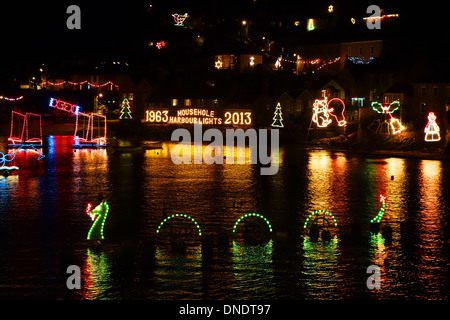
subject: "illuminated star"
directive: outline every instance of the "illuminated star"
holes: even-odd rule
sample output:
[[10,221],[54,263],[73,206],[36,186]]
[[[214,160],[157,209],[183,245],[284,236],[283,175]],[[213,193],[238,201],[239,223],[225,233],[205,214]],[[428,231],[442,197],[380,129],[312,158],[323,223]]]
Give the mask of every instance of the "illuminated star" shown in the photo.
[[223,65],[223,63],[219,58],[219,60],[215,62],[215,68],[218,69],[222,69]]

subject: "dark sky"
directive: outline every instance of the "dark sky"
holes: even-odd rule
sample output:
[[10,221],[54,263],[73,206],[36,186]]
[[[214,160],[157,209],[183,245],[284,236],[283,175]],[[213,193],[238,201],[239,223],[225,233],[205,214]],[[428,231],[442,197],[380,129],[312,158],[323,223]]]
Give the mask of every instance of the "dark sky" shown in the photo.
[[[2,55],[1,68],[6,72],[12,68],[24,67],[28,64],[35,64],[42,60],[49,60],[67,57],[78,57],[82,58],[92,55],[117,56],[139,50],[151,37],[160,34],[173,23],[171,13],[185,11],[197,16],[201,15],[212,21],[221,17],[229,17],[244,18],[252,14],[256,7],[268,17],[277,16],[289,18],[315,16],[325,13],[329,4],[334,4],[336,12],[343,19],[359,14],[365,16],[365,8],[374,1],[320,1],[254,0],[218,0],[204,1],[182,0],[173,1],[169,0],[87,1],[64,1],[41,1],[29,2],[10,1],[6,4],[2,3],[0,7],[0,36]],[[447,17],[450,13],[450,4],[446,1],[431,0],[424,3],[412,2],[405,7],[405,2],[397,4],[393,1],[381,1],[378,5],[385,9],[385,13],[399,13],[404,27],[405,36],[413,41],[426,39],[446,42],[450,37]],[[67,30],[66,21],[69,16],[65,11],[70,4],[77,4],[81,9],[81,30]],[[149,4],[154,5],[149,12]]]

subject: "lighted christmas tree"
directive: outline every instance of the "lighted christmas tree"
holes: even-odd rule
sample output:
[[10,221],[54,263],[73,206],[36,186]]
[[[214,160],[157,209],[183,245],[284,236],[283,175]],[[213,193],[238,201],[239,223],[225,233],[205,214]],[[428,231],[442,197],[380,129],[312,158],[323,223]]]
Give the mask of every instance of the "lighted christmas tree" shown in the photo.
[[283,120],[282,115],[281,106],[279,102],[278,103],[276,107],[276,111],[275,109],[273,120],[272,127],[276,127],[281,128],[285,126],[283,124],[282,121]]
[[119,118],[122,119],[132,119],[131,112],[131,110],[128,99],[125,98],[122,103],[121,106],[121,113]]

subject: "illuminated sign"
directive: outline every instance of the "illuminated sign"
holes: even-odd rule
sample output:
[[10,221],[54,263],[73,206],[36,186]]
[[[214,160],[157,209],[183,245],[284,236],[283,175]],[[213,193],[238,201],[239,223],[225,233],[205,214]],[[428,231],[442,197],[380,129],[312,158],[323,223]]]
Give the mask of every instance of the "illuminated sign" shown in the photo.
[[192,124],[215,125],[223,125],[246,126],[252,125],[252,112],[249,110],[212,110],[204,109],[190,108],[188,109],[157,109],[147,110],[145,114],[145,122],[160,124]]

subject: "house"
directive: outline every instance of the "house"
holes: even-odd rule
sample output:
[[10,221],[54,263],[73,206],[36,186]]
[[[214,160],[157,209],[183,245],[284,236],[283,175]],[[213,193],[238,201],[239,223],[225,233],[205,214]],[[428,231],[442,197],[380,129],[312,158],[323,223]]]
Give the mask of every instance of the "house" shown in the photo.
[[262,55],[258,54],[221,54],[219,55],[215,55],[214,68],[218,70],[231,70],[239,72],[248,72],[254,70],[258,65],[262,65],[263,62]]

